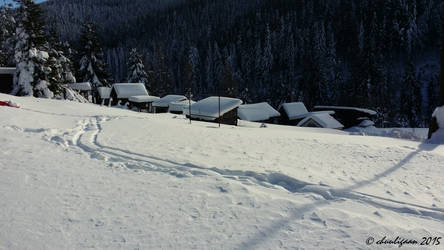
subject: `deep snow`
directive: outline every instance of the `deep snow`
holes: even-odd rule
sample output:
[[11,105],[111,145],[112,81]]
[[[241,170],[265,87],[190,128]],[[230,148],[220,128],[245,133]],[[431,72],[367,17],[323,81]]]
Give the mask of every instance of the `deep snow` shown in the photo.
[[[182,115],[140,113],[124,110],[64,101],[16,97],[0,94],[0,100],[11,100],[19,104],[21,108],[0,107],[0,249],[82,249],[86,248],[115,249],[284,249],[292,248],[319,249],[367,249],[366,239],[371,236],[377,239],[386,236],[393,239],[397,236],[419,240],[429,236],[444,237],[444,146],[390,138],[349,135],[345,132],[326,129],[295,128],[272,125],[262,128],[257,124],[242,121],[239,127],[223,126],[219,129],[210,123],[194,122],[190,125]],[[374,245],[370,248],[382,248]]]

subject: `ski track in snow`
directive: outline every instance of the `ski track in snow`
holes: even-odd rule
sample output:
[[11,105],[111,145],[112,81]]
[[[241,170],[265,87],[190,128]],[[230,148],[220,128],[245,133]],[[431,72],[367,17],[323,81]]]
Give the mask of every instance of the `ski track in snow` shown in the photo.
[[[318,185],[298,180],[290,176],[276,172],[259,173],[252,171],[231,170],[214,168],[205,168],[189,163],[182,164],[172,161],[100,144],[97,137],[103,132],[102,123],[116,119],[128,117],[129,116],[90,116],[89,119],[80,120],[77,127],[69,131],[65,131],[59,135],[52,136],[49,140],[62,146],[68,147],[70,146],[79,148],[86,153],[92,158],[105,161],[109,167],[122,166],[135,171],[153,171],[168,174],[180,178],[199,176],[218,176],[233,180],[240,181],[242,184],[251,186],[253,183],[268,188],[282,188],[292,193],[311,193],[319,195],[325,199],[323,203],[339,201],[346,199],[368,204],[376,208],[380,208],[390,210],[394,212],[408,214],[416,216],[429,217],[439,221],[444,221],[444,209],[418,205],[354,191],[358,186],[354,185],[348,188],[336,189],[327,185]],[[396,169],[400,167],[407,161],[414,156],[416,152],[412,152],[408,157],[396,165],[391,169]],[[41,129],[34,130],[28,129],[23,129],[23,132],[42,133],[47,132],[47,130]],[[363,182],[359,187],[365,186],[366,184],[371,183],[371,179]],[[67,141],[64,138],[67,134],[71,134],[71,139]],[[51,113],[47,113],[51,115],[72,116],[70,115]],[[383,176],[387,173],[382,173],[374,177]],[[40,112],[42,111],[27,110],[33,112]]]

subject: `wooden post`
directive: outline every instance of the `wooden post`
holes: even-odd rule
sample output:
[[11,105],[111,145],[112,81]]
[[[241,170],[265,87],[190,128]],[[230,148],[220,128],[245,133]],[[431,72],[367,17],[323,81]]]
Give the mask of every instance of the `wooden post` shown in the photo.
[[189,118],[190,124],[192,123],[191,116],[191,87],[189,90],[189,116],[190,120]]

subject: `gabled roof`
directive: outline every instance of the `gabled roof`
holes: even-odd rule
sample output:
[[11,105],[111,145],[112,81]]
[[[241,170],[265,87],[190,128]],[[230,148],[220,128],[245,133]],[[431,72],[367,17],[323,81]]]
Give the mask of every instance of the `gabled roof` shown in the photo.
[[117,83],[112,86],[112,87],[115,91],[118,99],[127,99],[132,96],[141,96],[145,95],[148,96],[148,92],[146,89],[144,84],[140,83]]
[[280,113],[277,111],[267,103],[265,102],[261,102],[263,103],[249,104],[239,106],[238,112],[238,116],[241,120],[252,121],[252,122],[259,121],[265,121],[270,119],[271,118],[280,116]]
[[178,101],[183,101],[188,99],[185,96],[181,95],[167,95],[152,103],[153,107],[169,107],[170,103]]
[[[181,101],[171,102],[169,105],[169,112],[173,111],[176,112],[183,112],[184,107],[185,108],[188,108],[189,106],[190,101],[188,100],[185,100]],[[191,100],[191,105],[197,102]]]
[[107,87],[100,87],[96,90],[98,90],[98,93],[101,99],[109,99],[110,97],[111,92],[111,88]]
[[290,120],[300,119],[306,117],[308,113],[308,111],[303,102],[294,102],[292,103],[285,103],[280,105],[279,109],[279,111],[282,107],[289,119]]
[[[214,97],[209,97],[198,102],[192,105],[191,106],[191,118],[197,118],[211,121],[217,119],[219,116],[219,97],[213,96]],[[240,106],[243,103],[240,99],[224,97],[220,97],[220,114],[221,116],[230,111]],[[184,109],[184,113],[188,115],[188,110]]]
[[68,84],[68,88],[75,90],[82,91],[89,91],[93,88],[91,88],[91,84],[88,82],[83,82],[81,83],[72,83]]
[[297,126],[301,126],[302,127],[311,120],[315,121],[318,124],[323,128],[342,129],[344,126],[338,121],[332,117],[329,113],[322,112],[320,113],[313,113],[299,122]]

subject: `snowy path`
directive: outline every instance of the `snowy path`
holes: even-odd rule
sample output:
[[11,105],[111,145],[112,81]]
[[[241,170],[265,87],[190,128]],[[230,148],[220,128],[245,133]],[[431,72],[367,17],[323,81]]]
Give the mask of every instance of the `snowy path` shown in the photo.
[[366,249],[366,237],[399,236],[418,239],[424,236],[444,236],[442,147],[399,140],[320,133],[304,130],[240,128],[225,127],[216,130],[206,123],[194,123],[190,126],[183,120],[170,115],[151,115],[70,103],[59,107],[50,104],[51,100],[19,99],[26,109],[18,111],[1,108],[0,133],[0,216],[0,249],[82,249],[89,248],[110,249],[282,249],[300,247],[307,249]]

